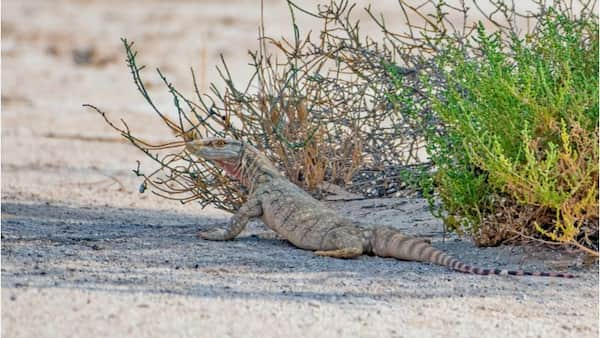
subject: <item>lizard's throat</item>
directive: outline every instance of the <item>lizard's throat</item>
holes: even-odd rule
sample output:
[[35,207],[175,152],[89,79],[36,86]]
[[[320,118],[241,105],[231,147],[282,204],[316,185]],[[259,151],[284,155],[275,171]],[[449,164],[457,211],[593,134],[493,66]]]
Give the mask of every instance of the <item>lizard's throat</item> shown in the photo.
[[240,181],[243,185],[247,185],[246,179],[243,177],[242,168],[240,162],[242,161],[226,161],[216,160],[217,165],[223,169],[226,173],[229,176]]

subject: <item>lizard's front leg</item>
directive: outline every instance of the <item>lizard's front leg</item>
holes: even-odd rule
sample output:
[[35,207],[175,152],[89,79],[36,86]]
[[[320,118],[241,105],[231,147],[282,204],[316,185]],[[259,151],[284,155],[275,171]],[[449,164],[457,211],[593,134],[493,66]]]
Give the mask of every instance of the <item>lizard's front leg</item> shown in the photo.
[[215,228],[206,231],[202,231],[198,234],[202,239],[219,241],[230,240],[236,237],[246,226],[250,218],[262,216],[262,207],[260,202],[256,197],[251,197],[231,218],[226,226],[222,228],[221,227]]

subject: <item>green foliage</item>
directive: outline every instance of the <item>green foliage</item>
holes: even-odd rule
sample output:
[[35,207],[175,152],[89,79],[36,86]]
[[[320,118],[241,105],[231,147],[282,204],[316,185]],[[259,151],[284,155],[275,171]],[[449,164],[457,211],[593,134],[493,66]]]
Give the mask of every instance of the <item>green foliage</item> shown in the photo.
[[[443,218],[449,229],[477,236],[482,235],[479,226],[492,220],[497,224],[495,230],[508,226],[512,233],[537,233],[544,238],[568,244],[597,255],[597,247],[589,240],[598,230],[598,18],[575,19],[549,8],[539,19],[538,27],[523,38],[498,32],[488,33],[480,22],[471,38],[464,40],[448,36],[434,60],[445,82],[429,80],[427,96],[431,99],[431,113],[423,122],[430,156],[437,169],[432,183],[442,202],[435,212]],[[401,106],[406,104],[402,91],[397,91],[392,99]],[[520,224],[524,219],[530,220],[529,224]]]

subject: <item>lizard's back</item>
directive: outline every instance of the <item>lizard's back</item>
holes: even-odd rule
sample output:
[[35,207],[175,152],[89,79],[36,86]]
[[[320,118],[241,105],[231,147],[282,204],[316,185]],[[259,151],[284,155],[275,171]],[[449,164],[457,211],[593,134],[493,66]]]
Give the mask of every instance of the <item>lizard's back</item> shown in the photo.
[[266,225],[289,240],[294,245],[304,249],[315,250],[329,250],[334,249],[333,245],[328,245],[328,238],[338,229],[354,233],[358,236],[367,237],[369,230],[363,228],[356,222],[340,216],[333,210],[321,202],[315,199],[303,190],[285,179],[278,178],[257,188],[256,192],[262,202],[263,212],[263,220]]

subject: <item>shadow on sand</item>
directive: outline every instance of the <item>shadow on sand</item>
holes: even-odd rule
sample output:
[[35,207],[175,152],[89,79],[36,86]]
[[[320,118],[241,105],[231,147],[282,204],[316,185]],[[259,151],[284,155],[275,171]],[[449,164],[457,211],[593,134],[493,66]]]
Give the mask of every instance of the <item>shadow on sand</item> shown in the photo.
[[[462,275],[437,266],[364,256],[354,260],[343,260],[317,257],[308,251],[296,249],[259,223],[253,223],[237,240],[226,242],[211,242],[198,239],[195,234],[198,230],[211,227],[226,220],[195,215],[151,210],[104,208],[90,208],[5,201],[2,204],[2,287],[35,287],[68,288],[117,292],[169,293],[193,296],[274,300],[278,299],[327,301],[372,299],[474,296],[486,296],[502,294],[511,295],[519,288],[547,282],[543,279],[488,277]],[[444,249],[457,254],[472,247],[460,242],[445,243]],[[496,287],[488,289],[485,285],[493,285],[498,282],[514,286],[504,289]],[[508,257],[500,257],[494,264],[510,261]],[[464,279],[464,285],[455,282]],[[473,287],[479,283],[484,286]]]

